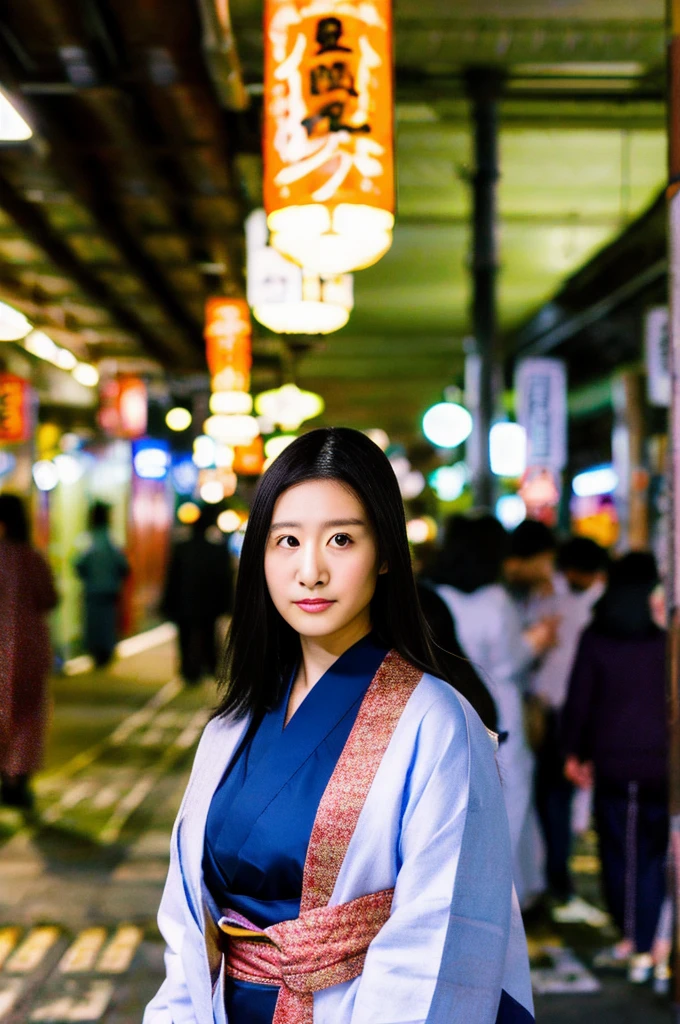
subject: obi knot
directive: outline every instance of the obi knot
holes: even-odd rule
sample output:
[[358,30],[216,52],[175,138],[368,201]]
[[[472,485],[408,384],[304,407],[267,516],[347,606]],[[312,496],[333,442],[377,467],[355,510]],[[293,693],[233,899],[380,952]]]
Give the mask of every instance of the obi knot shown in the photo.
[[227,911],[219,923],[222,931],[227,975],[236,979],[256,984],[280,987],[273,1024],[313,1024],[313,993],[354,979],[361,974],[369,945],[389,918],[394,890],[390,889],[364,896],[340,905],[316,907],[302,912],[298,918],[260,930],[238,914]]

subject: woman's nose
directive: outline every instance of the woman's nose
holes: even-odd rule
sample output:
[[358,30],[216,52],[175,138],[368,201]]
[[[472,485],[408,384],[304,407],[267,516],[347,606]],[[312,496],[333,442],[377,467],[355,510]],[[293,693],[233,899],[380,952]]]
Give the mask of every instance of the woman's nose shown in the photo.
[[310,589],[320,584],[327,582],[328,576],[323,557],[315,545],[310,544],[303,547],[301,561],[298,572],[298,580],[300,584]]

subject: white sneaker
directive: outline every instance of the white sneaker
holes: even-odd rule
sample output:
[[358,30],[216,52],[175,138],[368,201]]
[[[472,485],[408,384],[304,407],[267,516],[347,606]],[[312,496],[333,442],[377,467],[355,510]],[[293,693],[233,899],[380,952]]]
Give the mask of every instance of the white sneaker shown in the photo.
[[585,900],[578,896],[572,896],[565,904],[552,908],[551,915],[554,921],[561,924],[584,923],[595,928],[605,927],[610,921],[609,915]]
[[652,976],[654,964],[651,954],[634,954],[630,959],[628,967],[628,981],[632,984],[639,985],[646,984]]

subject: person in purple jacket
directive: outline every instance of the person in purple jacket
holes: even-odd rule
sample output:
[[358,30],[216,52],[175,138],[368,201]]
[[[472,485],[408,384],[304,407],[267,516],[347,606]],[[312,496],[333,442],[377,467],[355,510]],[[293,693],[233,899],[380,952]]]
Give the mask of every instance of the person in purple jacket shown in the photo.
[[611,957],[623,965],[628,962],[629,980],[640,983],[649,980],[654,968],[656,982],[667,966],[653,957],[654,939],[666,890],[666,858],[669,832],[667,759],[668,751],[665,692],[665,632],[654,623],[650,597],[659,580],[656,563],[652,554],[634,551],[611,565],[608,588],[596,606],[592,625],[584,632],[572,673],[562,723],[562,741],[566,760],[565,775],[582,788],[594,784],[594,803],[606,902],[624,939],[611,950]]

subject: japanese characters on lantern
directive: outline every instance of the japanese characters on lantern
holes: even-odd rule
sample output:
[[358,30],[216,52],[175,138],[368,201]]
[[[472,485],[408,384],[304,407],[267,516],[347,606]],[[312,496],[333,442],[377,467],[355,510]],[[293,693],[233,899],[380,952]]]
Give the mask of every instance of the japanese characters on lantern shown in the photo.
[[341,274],[373,264],[389,249],[394,218],[393,103],[391,40],[391,6],[389,0],[265,0],[265,202],[273,247],[305,268],[323,275]]
[[33,429],[33,405],[31,388],[28,381],[11,373],[3,372],[0,375],[0,442],[12,444],[29,440]]

